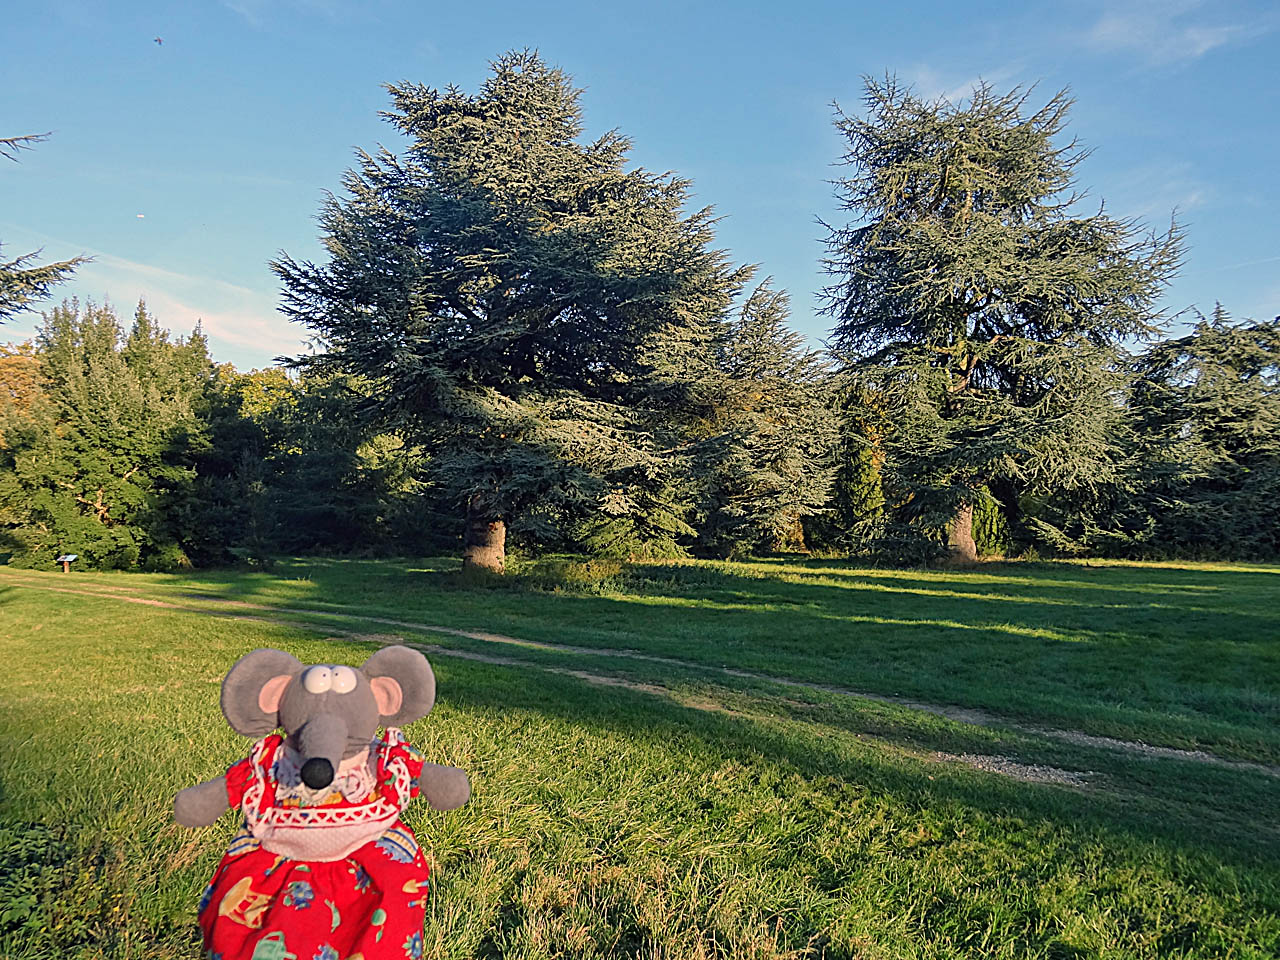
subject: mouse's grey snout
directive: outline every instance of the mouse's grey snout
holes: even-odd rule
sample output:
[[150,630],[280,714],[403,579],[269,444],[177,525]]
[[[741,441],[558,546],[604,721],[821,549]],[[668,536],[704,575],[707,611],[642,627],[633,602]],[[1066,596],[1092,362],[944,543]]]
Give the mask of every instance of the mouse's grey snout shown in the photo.
[[348,743],[348,725],[343,718],[329,711],[312,717],[297,731],[296,746],[302,760],[301,775],[303,781],[310,789],[318,789],[329,786],[333,782],[336,769],[341,762]]

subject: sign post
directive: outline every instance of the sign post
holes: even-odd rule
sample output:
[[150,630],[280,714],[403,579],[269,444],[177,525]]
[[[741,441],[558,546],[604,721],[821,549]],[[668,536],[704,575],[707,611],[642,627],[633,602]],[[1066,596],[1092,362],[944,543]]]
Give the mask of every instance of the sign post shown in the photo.
[[77,559],[78,555],[74,554],[65,554],[56,558],[56,562],[62,563],[63,572],[66,573],[70,571],[70,564]]

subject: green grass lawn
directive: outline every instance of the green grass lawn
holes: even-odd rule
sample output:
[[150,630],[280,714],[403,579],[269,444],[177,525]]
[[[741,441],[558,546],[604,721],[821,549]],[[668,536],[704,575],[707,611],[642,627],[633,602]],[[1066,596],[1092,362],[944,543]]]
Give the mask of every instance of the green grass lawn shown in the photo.
[[[431,759],[468,769],[474,800],[451,815],[411,807],[410,821],[433,858],[435,881],[426,930],[428,957],[1207,957],[1280,957],[1280,779],[1270,770],[1113,749],[1044,732],[1051,727],[1204,752],[1229,760],[1280,765],[1280,568],[1263,566],[1007,564],[960,572],[870,570],[832,561],[694,562],[561,570],[575,590],[537,590],[555,580],[535,564],[509,586],[467,584],[449,563],[298,559],[266,572],[201,572],[183,575],[52,574],[0,569],[0,789],[0,957],[196,957],[195,902],[235,825],[229,815],[213,829],[186,832],[170,822],[175,791],[220,772],[248,748],[220,717],[217,681],[252,646],[277,645],[306,661],[360,663],[388,634],[429,646],[441,689],[438,709],[407,732]],[[939,757],[984,756],[1074,774],[1080,785],[1028,782]],[[984,712],[973,724],[908,706],[780,681],[798,681]],[[523,646],[443,633],[430,626],[494,632],[544,645]]]

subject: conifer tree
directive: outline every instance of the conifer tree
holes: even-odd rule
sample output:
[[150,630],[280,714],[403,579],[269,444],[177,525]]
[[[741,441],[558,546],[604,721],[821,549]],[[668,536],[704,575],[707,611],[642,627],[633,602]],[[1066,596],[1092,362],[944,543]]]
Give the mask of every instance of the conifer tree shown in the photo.
[[699,486],[699,545],[717,554],[729,556],[764,550],[804,547],[803,521],[823,511],[828,499],[837,422],[831,406],[832,375],[820,353],[806,348],[801,337],[786,326],[790,299],[765,281],[757,286],[719,332],[712,354],[713,371],[699,444],[694,464]]
[[[884,438],[888,427],[875,404],[876,399],[857,379],[846,372],[835,375],[830,390],[833,415],[836,425],[830,495],[826,510],[807,524],[814,545],[838,548],[851,554],[865,549],[869,541],[880,531],[884,516],[884,493],[881,475],[885,459]],[[847,365],[837,355],[831,359],[838,369],[845,370]]]
[[174,566],[187,562],[183,542],[191,536],[189,488],[194,477],[194,456],[204,443],[201,409],[212,372],[205,341],[199,331],[175,342],[156,325],[141,302],[127,338],[110,308],[70,301],[47,314],[38,336],[42,389],[25,416],[16,420],[0,408],[0,431],[6,439],[0,454],[0,519],[7,531],[8,548],[20,563],[49,563],[57,553],[74,552],[90,567]]
[[1176,224],[1163,234],[1147,234],[1133,221],[1080,212],[1082,201],[1072,190],[1083,153],[1074,142],[1059,143],[1071,102],[1064,92],[1033,109],[1027,92],[997,93],[984,83],[963,104],[924,101],[894,81],[867,80],[864,118],[837,111],[836,125],[849,144],[843,161],[852,174],[837,181],[839,199],[855,220],[830,231],[826,309],[834,320],[833,342],[857,388],[872,398],[890,429],[883,441],[882,481],[886,502],[880,533],[896,541],[898,553],[923,557],[946,549],[961,562],[977,557],[972,534],[973,508],[990,490],[1008,511],[1039,502],[1088,497],[1115,480],[1117,432],[1123,429],[1123,339],[1152,333],[1160,317],[1152,304],[1180,261],[1180,235]]
[[236,559],[264,565],[283,552],[419,552],[450,548],[459,538],[461,526],[440,515],[433,493],[418,479],[420,453],[394,436],[375,433],[359,409],[368,395],[367,385],[347,376],[300,376],[280,366],[239,373],[228,364],[218,368],[206,415],[209,444],[198,451],[195,464],[197,475],[191,495],[196,515],[192,525],[201,535],[191,539],[188,551],[196,565],[226,563]]
[[[1118,529],[1111,517],[1099,518],[1093,529],[1110,536],[1108,546],[1138,553],[1200,557],[1271,558],[1280,555],[1280,320],[1234,322],[1219,303],[1209,318],[1201,315],[1189,335],[1156,343],[1138,361],[1130,402],[1135,419],[1137,450],[1135,496],[1125,504],[1130,527]],[[1130,540],[1128,545],[1116,539],[1117,534]]]
[[284,312],[314,330],[324,350],[307,367],[358,375],[372,386],[367,409],[426,453],[432,479],[467,515],[464,562],[499,571],[504,566],[506,529],[544,510],[578,520],[604,513],[645,523],[648,500],[634,491],[662,491],[669,465],[648,427],[655,418],[643,412],[655,374],[703,322],[723,314],[740,281],[713,242],[710,211],[684,212],[690,184],[676,176],[624,169],[630,142],[614,131],[584,143],[580,94],[567,76],[528,51],[500,57],[478,94],[407,84],[388,87],[395,108],[385,115],[410,141],[404,153],[359,154],[359,166],[344,177],[345,198],[330,198],[321,215],[328,263],[300,263],[283,254],[273,265],[284,284]]

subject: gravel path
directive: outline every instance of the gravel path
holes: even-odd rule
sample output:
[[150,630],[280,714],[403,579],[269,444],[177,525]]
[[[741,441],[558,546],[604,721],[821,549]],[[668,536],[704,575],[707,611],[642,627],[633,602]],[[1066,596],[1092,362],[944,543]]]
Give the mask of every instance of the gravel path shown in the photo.
[[952,754],[937,752],[931,758],[940,762],[957,762],[981,770],[1028,782],[1053,783],[1079,787],[1091,785],[1098,774],[1092,771],[1072,771],[1045,765],[1025,764],[1007,757],[972,754]]

